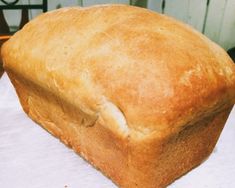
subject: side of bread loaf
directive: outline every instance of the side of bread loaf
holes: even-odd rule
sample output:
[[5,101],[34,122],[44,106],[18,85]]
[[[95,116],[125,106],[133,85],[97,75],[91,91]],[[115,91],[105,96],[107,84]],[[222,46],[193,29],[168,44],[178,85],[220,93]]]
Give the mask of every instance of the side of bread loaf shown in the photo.
[[222,130],[231,109],[229,108],[221,112],[212,115],[203,119],[196,123],[189,126],[176,134],[171,134],[167,137],[159,138],[157,133],[145,138],[139,139],[131,137],[121,137],[108,129],[101,120],[97,121],[94,125],[87,127],[80,123],[83,117],[78,110],[66,102],[62,100],[56,95],[44,90],[33,83],[8,72],[12,82],[15,87],[25,112],[35,121],[48,131],[63,141],[67,145],[73,149],[121,187],[125,187],[129,188],[136,187],[157,188],[164,187],[180,176],[201,163],[212,151]]
[[43,14],[29,23],[5,44],[2,51],[4,66],[16,90],[24,110],[32,119],[72,148],[115,182],[122,187],[144,187],[149,188],[164,187],[183,174],[202,162],[211,152],[222,130],[235,99],[235,68],[232,61],[222,49],[205,37],[191,28],[171,18],[140,8],[122,5],[105,5],[86,8],[66,8]]
[[[10,36],[0,36],[0,50],[2,45],[6,40],[8,40]],[[1,77],[4,72],[2,60],[1,54],[0,56],[0,79]]]

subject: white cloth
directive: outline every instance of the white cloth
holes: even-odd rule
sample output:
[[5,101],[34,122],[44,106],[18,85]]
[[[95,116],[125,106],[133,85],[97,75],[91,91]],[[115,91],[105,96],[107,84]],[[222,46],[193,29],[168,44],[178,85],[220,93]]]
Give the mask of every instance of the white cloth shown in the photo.
[[[57,139],[51,135],[27,117],[21,108],[14,90],[6,74],[4,74],[0,81],[0,187],[7,188],[65,188],[115,188],[116,186],[108,179],[81,158],[70,149],[65,146]],[[205,162],[170,185],[169,188],[235,188],[235,182],[234,180],[235,176],[235,107],[228,120],[214,151],[211,155]]]

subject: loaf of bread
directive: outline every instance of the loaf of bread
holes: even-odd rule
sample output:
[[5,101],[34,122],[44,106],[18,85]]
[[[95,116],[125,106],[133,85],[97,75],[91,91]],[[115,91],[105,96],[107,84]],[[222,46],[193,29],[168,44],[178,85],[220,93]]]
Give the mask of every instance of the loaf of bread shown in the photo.
[[76,7],[60,9],[40,15],[29,23],[4,44],[2,51],[4,67],[16,90],[23,108],[28,116],[73,149],[122,188],[163,188],[188,171],[201,163],[212,152],[232,107],[235,101],[235,66],[225,51],[204,36],[187,25],[166,16],[155,13],[146,9],[123,5],[101,5],[85,8]]

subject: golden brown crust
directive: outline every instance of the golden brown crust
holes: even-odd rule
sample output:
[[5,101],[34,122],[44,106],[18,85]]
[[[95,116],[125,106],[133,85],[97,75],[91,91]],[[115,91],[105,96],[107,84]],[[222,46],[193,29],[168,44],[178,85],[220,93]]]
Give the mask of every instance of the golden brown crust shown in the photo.
[[[112,179],[116,183],[126,188],[139,187],[163,187],[171,182],[176,178],[200,163],[211,151],[222,129],[230,109],[235,101],[235,66],[224,50],[193,29],[171,18],[140,8],[123,5],[107,5],[87,8],[66,8],[54,11],[41,15],[29,23],[20,31],[15,34],[4,46],[2,52],[5,68],[15,87],[25,111],[29,116],[84,157]],[[176,169],[175,164],[179,162],[183,164]],[[210,131],[211,137],[205,136]]]
[[115,134],[105,127],[99,119],[92,127],[85,127],[80,123],[83,116],[75,109],[64,101],[59,97],[44,90],[33,83],[15,74],[7,72],[16,90],[23,108],[30,117],[44,128],[57,137],[67,145],[71,147],[83,157],[107,176],[111,178],[115,183],[124,188],[162,188],[169,184],[177,178],[202,162],[212,151],[222,130],[226,120],[232,108],[230,108],[200,120],[192,125],[186,127],[176,134],[170,134],[166,137],[160,137],[156,135],[140,140],[131,137],[123,138]]
[[221,105],[234,103],[235,94],[235,67],[226,53],[216,45],[197,32],[181,23],[170,18],[144,9],[121,5],[97,6],[89,8],[66,8],[41,15],[28,24],[10,40],[3,50],[6,69],[13,69],[46,89],[60,94],[66,101],[70,101],[84,112],[95,117],[100,110],[100,106],[108,100],[120,109],[125,116],[129,128],[141,131],[167,130],[179,127],[194,119],[199,118],[202,114],[206,115]]
[[[1,47],[4,42],[10,38],[10,36],[6,35],[7,36],[3,35],[5,36],[0,36],[0,49],[1,51]],[[4,72],[2,61],[2,58],[0,53],[0,79],[1,77]]]

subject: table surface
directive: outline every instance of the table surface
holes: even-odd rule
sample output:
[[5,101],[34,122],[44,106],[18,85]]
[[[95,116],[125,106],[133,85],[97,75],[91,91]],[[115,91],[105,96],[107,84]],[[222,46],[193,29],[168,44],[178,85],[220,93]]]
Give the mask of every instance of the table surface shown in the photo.
[[[62,144],[59,140],[52,136],[26,116],[21,108],[14,90],[6,74],[4,74],[0,81],[0,170],[0,187],[9,188],[73,188],[115,188],[116,186],[108,179],[81,158],[70,149]],[[218,142],[213,152],[205,162],[173,183],[167,188],[234,188],[235,186],[235,122],[235,109],[234,107]]]

